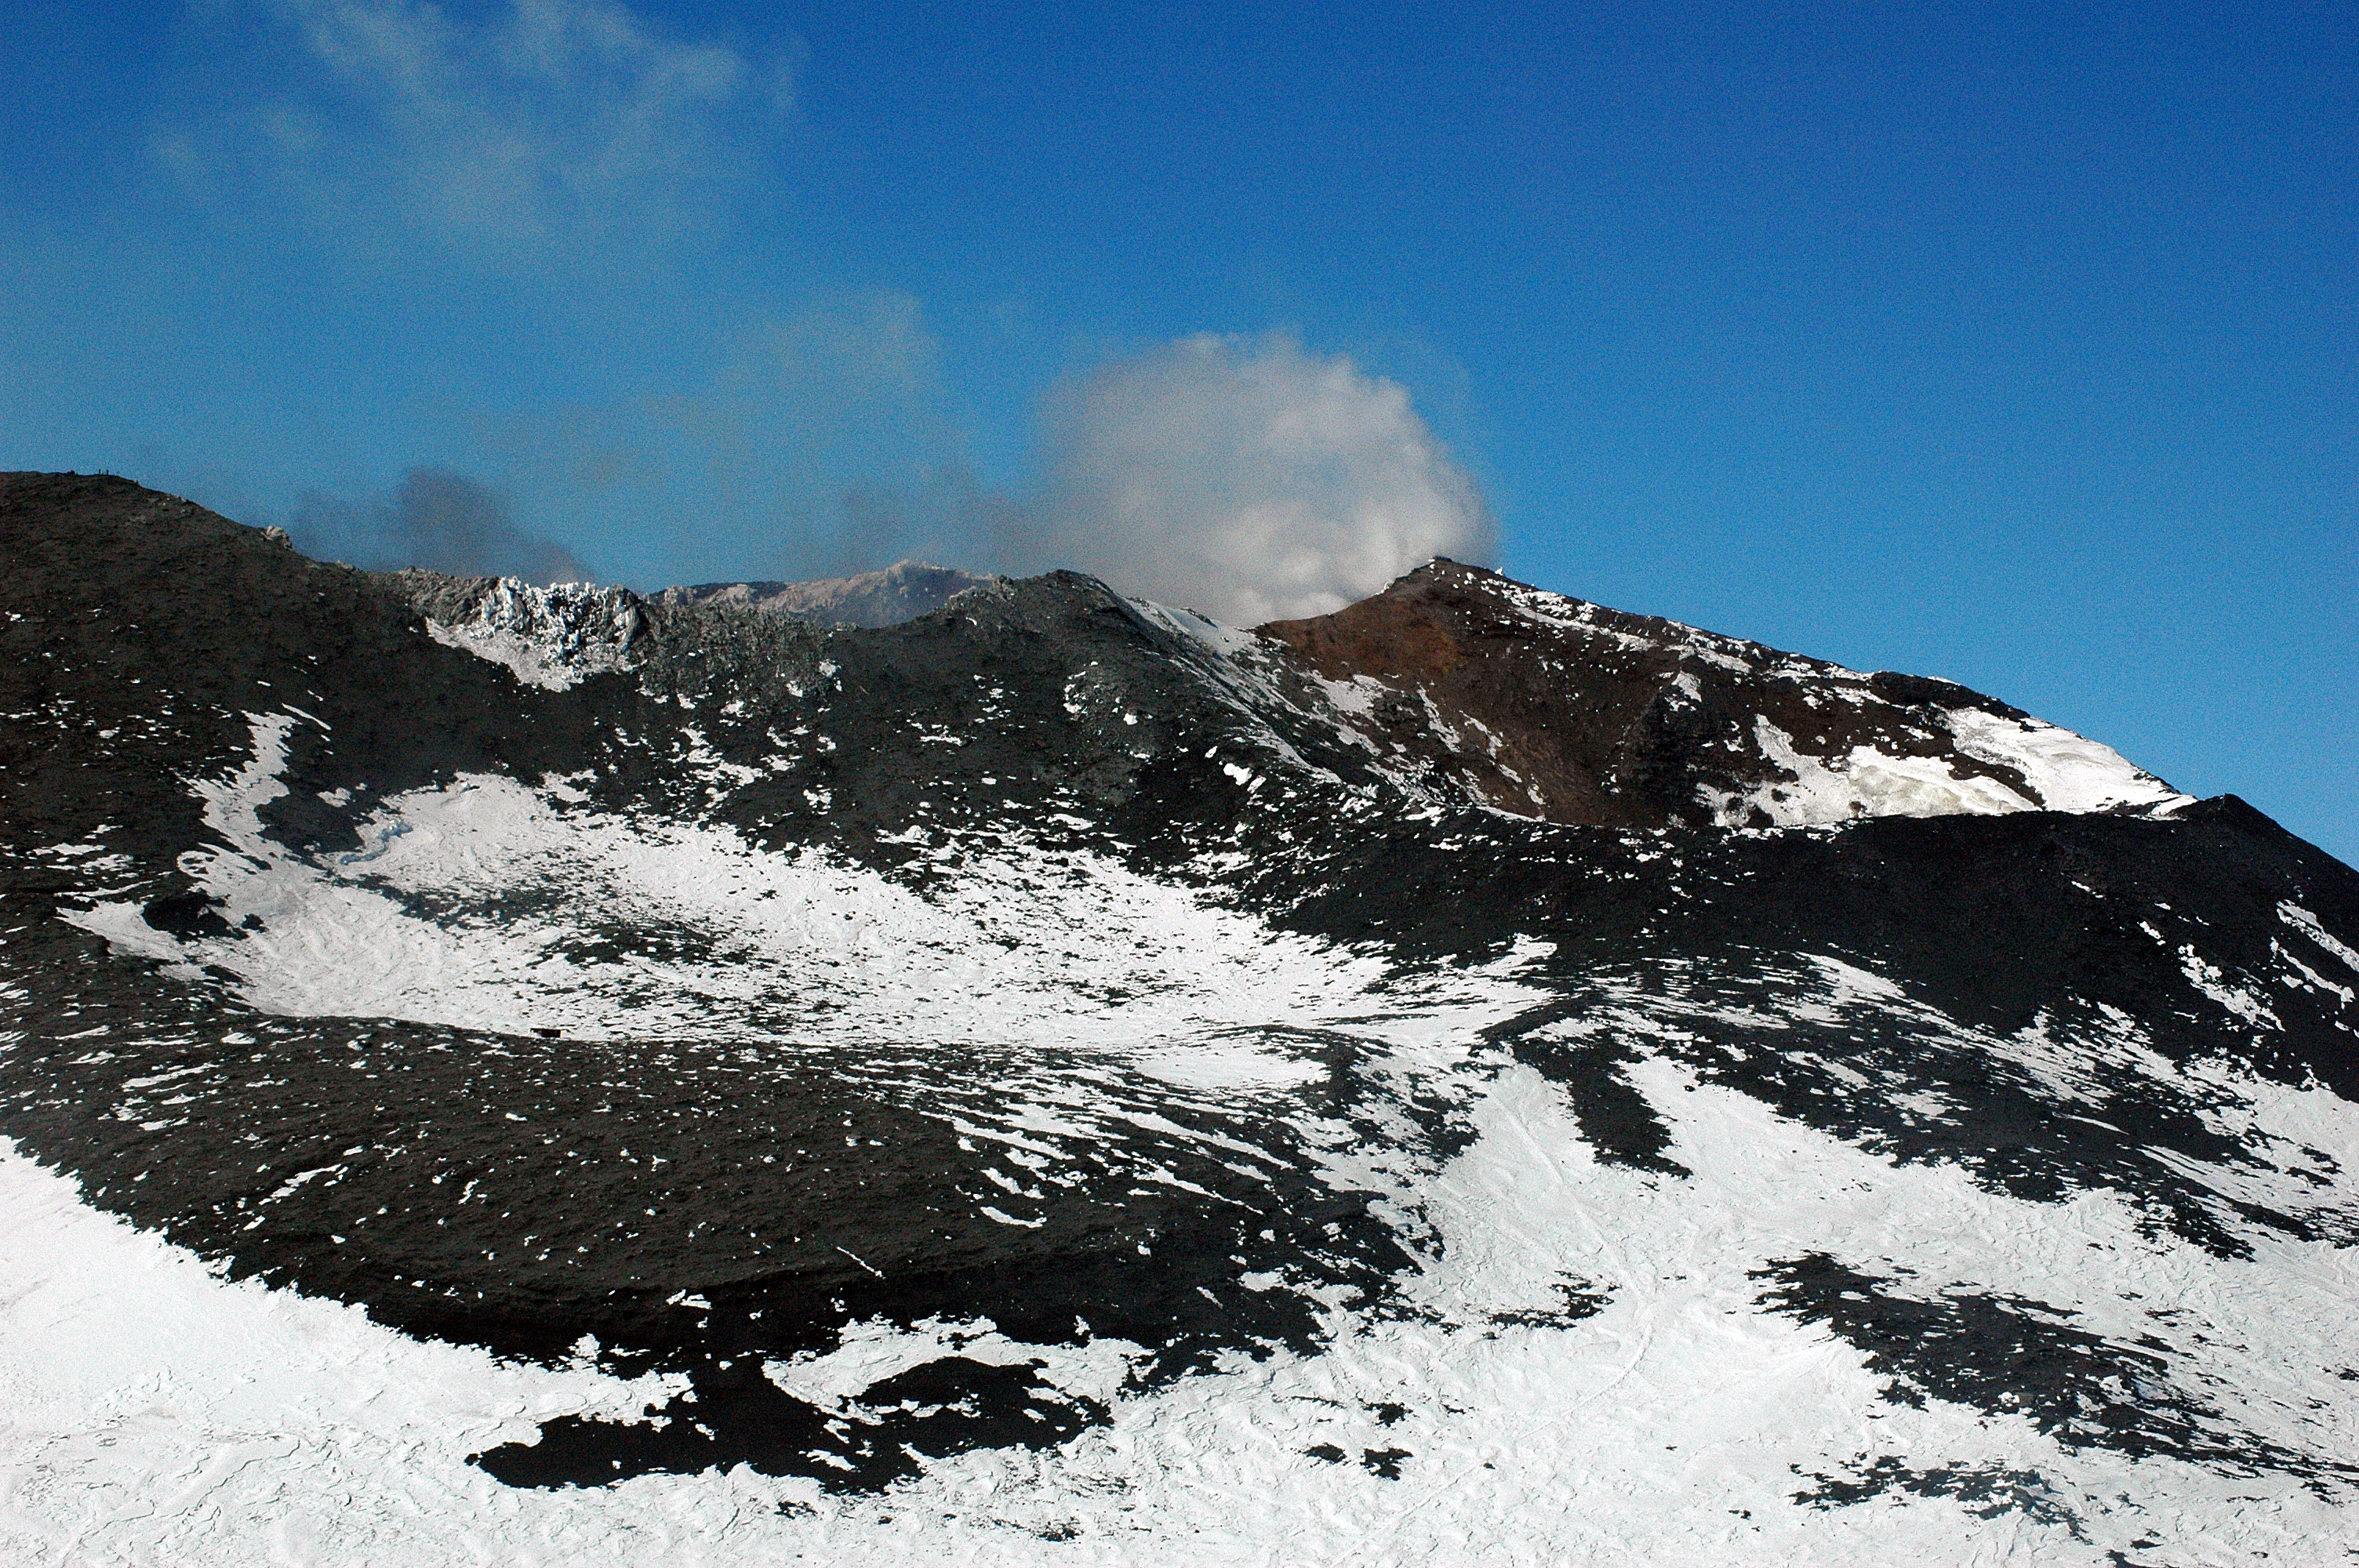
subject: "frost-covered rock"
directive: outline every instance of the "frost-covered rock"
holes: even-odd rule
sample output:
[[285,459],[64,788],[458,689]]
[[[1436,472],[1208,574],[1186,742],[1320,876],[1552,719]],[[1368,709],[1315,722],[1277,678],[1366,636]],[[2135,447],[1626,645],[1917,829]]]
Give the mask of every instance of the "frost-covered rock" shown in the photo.
[[591,676],[632,666],[635,643],[644,630],[644,601],[629,589],[580,583],[540,586],[512,579],[455,579],[417,569],[394,574],[423,615],[435,640],[506,666],[520,683],[560,691]]

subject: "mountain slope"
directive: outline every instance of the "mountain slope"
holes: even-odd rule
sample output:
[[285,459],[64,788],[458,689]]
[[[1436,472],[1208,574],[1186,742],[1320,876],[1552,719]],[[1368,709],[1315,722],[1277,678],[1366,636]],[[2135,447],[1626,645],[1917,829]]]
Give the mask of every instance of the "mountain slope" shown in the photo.
[[[104,1320],[8,1277],[18,1395],[10,1541],[65,1540],[89,1496],[122,1511],[153,1487],[70,1439],[77,1405],[158,1474],[200,1469],[206,1509],[154,1551],[240,1561],[275,1508],[260,1478],[190,1457],[255,1440],[298,1493],[361,1487],[321,1552],[511,1555],[534,1540],[630,1562],[659,1538],[744,1552],[1100,1561],[1417,1560],[1473,1539],[1526,1555],[1964,1561],[2014,1531],[2060,1561],[2136,1561],[2166,1519],[2179,1560],[2236,1559],[2334,1536],[2359,1459],[2351,1256],[2359,1144],[2359,877],[2232,799],[2190,803],[2104,750],[1954,686],[1852,672],[1560,599],[1443,562],[1336,616],[1241,633],[1066,576],[986,584],[905,625],[832,629],[740,607],[345,569],[119,480],[0,480],[0,978],[9,989],[0,1103],[24,1270],[180,1302],[157,1377],[284,1390],[267,1409],[213,1393],[156,1422],[90,1346]],[[304,1346],[356,1331],[300,1314],[288,1293],[364,1306],[396,1417],[367,1414]],[[138,1255],[107,1214],[185,1250]]]

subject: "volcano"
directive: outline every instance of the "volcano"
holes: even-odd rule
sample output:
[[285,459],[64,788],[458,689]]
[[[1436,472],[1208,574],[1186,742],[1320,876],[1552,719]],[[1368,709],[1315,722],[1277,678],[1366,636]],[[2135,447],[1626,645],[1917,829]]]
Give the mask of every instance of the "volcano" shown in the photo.
[[631,590],[358,571],[121,479],[0,476],[0,1552],[20,1562],[1675,1563],[2320,1562],[2359,1547],[2359,875],[2232,796],[2198,801],[2088,739],[1945,680],[1850,669],[1434,562],[1335,615],[1238,630],[1069,574]]

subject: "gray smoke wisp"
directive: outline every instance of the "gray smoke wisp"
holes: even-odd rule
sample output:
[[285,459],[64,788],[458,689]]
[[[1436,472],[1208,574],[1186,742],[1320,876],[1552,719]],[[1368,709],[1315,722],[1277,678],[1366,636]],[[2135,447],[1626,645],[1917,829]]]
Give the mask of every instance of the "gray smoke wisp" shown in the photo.
[[360,505],[318,493],[304,495],[287,522],[290,536],[307,554],[375,568],[418,567],[461,576],[506,576],[538,583],[593,580],[593,575],[563,546],[524,529],[513,522],[499,494],[448,470],[423,467],[408,469],[388,498]]

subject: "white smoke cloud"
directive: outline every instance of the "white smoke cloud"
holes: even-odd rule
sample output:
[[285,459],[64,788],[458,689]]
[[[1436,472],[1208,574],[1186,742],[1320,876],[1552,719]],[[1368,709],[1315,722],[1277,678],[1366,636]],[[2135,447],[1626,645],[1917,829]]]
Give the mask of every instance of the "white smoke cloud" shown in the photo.
[[1048,423],[1051,470],[1024,553],[1038,562],[1088,570],[1125,591],[1193,607],[1234,625],[1327,613],[1370,594],[1436,555],[1486,562],[1495,546],[1495,528],[1477,488],[1412,406],[1405,387],[1361,370],[1347,357],[1313,354],[1288,337],[1255,341],[1201,335],[1103,368],[1053,399]]

